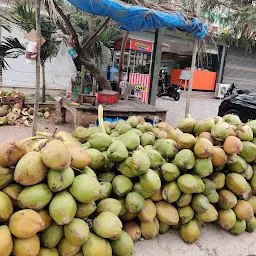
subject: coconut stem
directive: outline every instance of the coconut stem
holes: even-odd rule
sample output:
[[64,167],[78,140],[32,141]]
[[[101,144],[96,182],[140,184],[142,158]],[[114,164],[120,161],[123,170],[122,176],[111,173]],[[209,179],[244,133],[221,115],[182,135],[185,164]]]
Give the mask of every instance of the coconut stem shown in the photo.
[[103,122],[103,109],[102,105],[99,105],[98,110],[98,118],[100,131],[105,134],[106,134],[105,128]]
[[44,132],[36,132],[36,136],[45,137],[47,137],[48,138],[53,136],[53,134]]
[[27,138],[19,142],[24,143],[32,140],[45,139],[45,137],[36,136],[28,138]]

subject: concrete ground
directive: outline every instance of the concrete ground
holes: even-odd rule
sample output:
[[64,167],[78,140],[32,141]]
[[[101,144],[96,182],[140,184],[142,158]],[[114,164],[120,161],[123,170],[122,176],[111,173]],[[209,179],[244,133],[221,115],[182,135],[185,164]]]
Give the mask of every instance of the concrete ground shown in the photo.
[[[178,231],[172,230],[165,234],[151,240],[146,240],[137,242],[135,248],[134,256],[209,256],[256,256],[256,232],[251,234],[246,232],[239,236],[234,236],[225,231],[221,230],[217,225],[207,224],[201,228],[201,237],[194,245],[186,245],[181,239]],[[213,93],[193,92],[191,102],[190,113],[194,118],[198,120],[203,118],[216,116],[218,111],[218,107],[221,101],[213,98]],[[157,100],[157,106],[162,108],[169,109],[167,116],[167,122],[175,127],[180,119],[184,117],[186,98],[186,93],[183,93],[180,101],[176,102],[172,99],[165,97]],[[0,127],[0,142],[1,142],[9,138],[22,139],[31,136],[31,128],[20,126],[22,127],[13,127],[7,126],[5,127]],[[38,126],[40,131],[48,131],[53,132],[55,127],[58,127],[58,130],[64,130],[70,132],[73,130],[71,120],[69,119],[67,124],[58,126],[54,124],[55,115],[51,119],[45,122],[40,121]]]

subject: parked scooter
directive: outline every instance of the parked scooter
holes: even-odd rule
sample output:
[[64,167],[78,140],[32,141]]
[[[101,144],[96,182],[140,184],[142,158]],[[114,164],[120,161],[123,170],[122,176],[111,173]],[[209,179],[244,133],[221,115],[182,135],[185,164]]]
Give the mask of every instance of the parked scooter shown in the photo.
[[176,101],[178,101],[180,98],[181,94],[181,90],[178,84],[168,84],[164,86],[158,86],[158,92],[157,96],[160,97],[164,96],[168,96],[172,98]]

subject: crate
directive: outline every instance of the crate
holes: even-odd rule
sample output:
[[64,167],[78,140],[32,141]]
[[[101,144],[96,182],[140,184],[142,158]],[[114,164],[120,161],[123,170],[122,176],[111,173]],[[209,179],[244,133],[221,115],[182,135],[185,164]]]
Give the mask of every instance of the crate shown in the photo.
[[7,105],[12,106],[16,104],[21,104],[19,105],[24,106],[24,99],[22,98],[17,97],[13,97],[3,96],[4,97],[0,97],[0,106],[5,105]]
[[109,105],[117,103],[119,98],[118,92],[109,91],[107,90],[103,90],[102,92],[98,92],[98,94],[97,99],[98,103],[107,104]]
[[94,107],[96,103],[96,96],[85,94],[81,94],[79,93],[77,97],[77,102],[81,104],[86,103],[92,104]]

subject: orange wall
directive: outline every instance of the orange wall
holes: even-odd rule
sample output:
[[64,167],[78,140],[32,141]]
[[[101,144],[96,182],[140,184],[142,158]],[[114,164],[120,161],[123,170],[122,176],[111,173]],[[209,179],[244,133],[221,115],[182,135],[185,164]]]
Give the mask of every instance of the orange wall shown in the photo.
[[[193,89],[202,90],[210,90],[214,91],[215,90],[216,78],[217,72],[203,71],[196,70],[194,74],[193,86],[192,87]],[[179,83],[183,89],[184,86],[184,81],[181,81],[179,78],[182,70],[180,69],[173,69],[172,71],[170,83]],[[188,86],[188,82],[187,80],[187,84]]]

